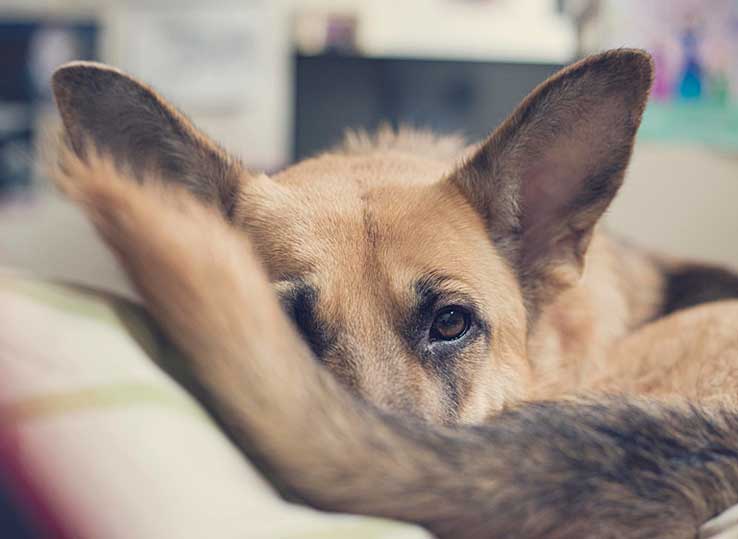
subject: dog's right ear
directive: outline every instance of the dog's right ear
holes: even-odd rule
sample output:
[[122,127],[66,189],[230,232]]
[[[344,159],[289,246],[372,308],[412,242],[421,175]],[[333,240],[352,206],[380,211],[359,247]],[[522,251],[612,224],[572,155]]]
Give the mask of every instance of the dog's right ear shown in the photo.
[[549,301],[562,290],[574,284],[584,270],[584,257],[595,226],[621,185],[650,88],[652,69],[649,54],[636,50],[615,50],[590,57],[563,70],[536,88],[513,113],[447,180],[463,194],[485,220],[492,240],[517,273],[530,312]]
[[72,62],[61,67],[53,74],[52,83],[55,99],[63,121],[65,142],[80,158],[84,159],[87,147],[113,158],[118,166],[128,169],[135,178],[154,176],[182,185],[205,201],[214,204],[229,218],[240,186],[247,173],[238,160],[232,158],[220,147],[192,125],[190,121],[151,88],[116,69],[102,64],[90,62]]

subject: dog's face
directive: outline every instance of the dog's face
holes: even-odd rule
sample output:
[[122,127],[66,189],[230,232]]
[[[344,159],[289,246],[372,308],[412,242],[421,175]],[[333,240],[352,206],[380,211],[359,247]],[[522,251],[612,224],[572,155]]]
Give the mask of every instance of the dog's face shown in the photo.
[[190,125],[188,121],[149,88],[115,70],[95,64],[76,63],[58,70],[54,80],[55,95],[64,121],[68,143],[83,155],[87,144],[93,144],[142,177],[155,177],[181,184],[221,210],[224,216],[246,233],[261,256],[287,313],[321,362],[355,392],[382,407],[440,422],[475,421],[524,396],[530,373],[526,351],[527,332],[539,309],[580,276],[592,229],[621,184],[650,83],[651,69],[647,55],[633,51],[616,51],[578,63],[541,85],[484,143],[468,150],[458,162],[423,152],[407,152],[408,135],[363,151],[340,150],[299,163],[271,177],[251,174]]
[[497,253],[481,217],[454,186],[442,181],[449,163],[400,154],[328,155],[298,164],[271,178],[257,178],[244,187],[236,207],[235,223],[245,228],[265,262],[285,307],[318,358],[348,387],[379,405],[436,420],[478,419],[486,412],[521,396],[527,374],[525,347],[526,316],[517,280],[504,259]]

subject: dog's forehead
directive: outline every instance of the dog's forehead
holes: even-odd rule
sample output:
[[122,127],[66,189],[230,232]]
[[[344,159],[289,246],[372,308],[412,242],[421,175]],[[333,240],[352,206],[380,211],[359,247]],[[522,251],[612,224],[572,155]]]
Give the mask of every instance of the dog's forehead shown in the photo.
[[448,163],[410,156],[385,156],[323,157],[301,163],[268,180],[258,181],[246,188],[242,197],[241,220],[265,261],[273,280],[316,275],[328,287],[331,280],[340,280],[342,289],[349,282],[356,286],[400,290],[410,290],[413,282],[427,274],[443,274],[467,283],[473,288],[481,288],[483,284],[474,282],[496,271],[501,264],[490,242],[483,221],[461,194],[443,178],[449,169]]
[[268,179],[254,180],[245,185],[238,206],[238,219],[247,229],[256,242],[262,244],[265,257],[284,266],[301,262],[319,264],[337,258],[347,261],[366,255],[368,251],[400,242],[411,236],[427,235],[432,222],[443,223],[444,215],[454,213],[441,202],[441,181],[448,168],[446,163],[407,155],[387,156],[338,156],[328,155],[302,162]]

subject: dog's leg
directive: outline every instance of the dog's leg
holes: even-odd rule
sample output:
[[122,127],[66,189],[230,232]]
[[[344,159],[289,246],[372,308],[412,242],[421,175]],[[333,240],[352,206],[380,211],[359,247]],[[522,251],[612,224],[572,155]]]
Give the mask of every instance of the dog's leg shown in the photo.
[[207,209],[182,192],[157,187],[155,182],[138,185],[121,174],[108,160],[87,152],[87,164],[73,158],[65,163],[58,182],[86,210],[100,233],[116,254],[168,335],[184,351],[184,367],[195,381],[195,392],[237,445],[264,464],[282,486],[319,508],[395,518],[423,525],[440,536],[459,538],[570,538],[577,537],[648,538],[693,538],[700,523],[738,500],[738,415],[730,411],[709,415],[696,409],[623,401],[535,403],[501,414],[485,427],[440,428],[386,415],[353,398],[317,364],[283,313],[248,245],[215,211]]

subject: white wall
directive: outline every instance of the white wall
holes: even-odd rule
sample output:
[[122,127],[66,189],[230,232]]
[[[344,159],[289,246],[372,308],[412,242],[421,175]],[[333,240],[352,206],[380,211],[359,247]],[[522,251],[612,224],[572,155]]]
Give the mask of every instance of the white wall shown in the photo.
[[613,231],[652,247],[676,254],[730,264],[738,268],[738,154],[719,152],[705,147],[668,145],[642,142],[636,145],[632,163],[620,194],[608,213],[607,222]]

